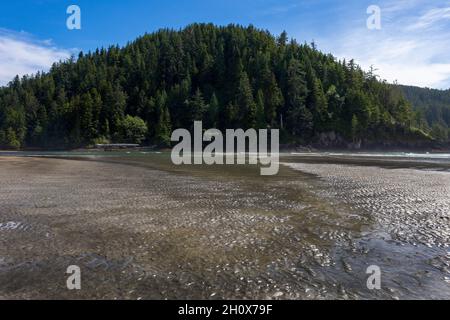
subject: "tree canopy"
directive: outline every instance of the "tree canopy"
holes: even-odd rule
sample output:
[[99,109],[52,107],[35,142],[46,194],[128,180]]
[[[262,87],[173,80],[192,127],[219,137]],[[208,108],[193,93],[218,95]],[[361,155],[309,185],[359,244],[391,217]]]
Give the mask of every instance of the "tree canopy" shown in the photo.
[[424,127],[398,87],[379,80],[370,72],[365,72],[352,61],[339,61],[330,54],[325,54],[317,50],[315,45],[299,44],[284,33],[277,37],[263,30],[235,25],[220,27],[209,24],[193,24],[181,30],[164,29],[143,36],[123,47],[114,46],[103,48],[54,64],[49,72],[16,78],[7,86],[0,89],[0,147],[12,148],[31,147],[56,148],[70,148],[88,145],[101,139],[117,142],[132,141],[155,145],[169,145],[171,130],[179,128],[192,128],[194,120],[203,120],[208,126],[220,128],[281,128],[284,142],[311,143],[323,132],[333,131],[350,141],[359,138],[385,140],[413,135],[424,137],[433,129]]
[[415,113],[415,123],[423,130],[429,132],[439,141],[448,141],[450,137],[450,90],[441,90],[408,86],[399,86],[407,98],[413,105]]

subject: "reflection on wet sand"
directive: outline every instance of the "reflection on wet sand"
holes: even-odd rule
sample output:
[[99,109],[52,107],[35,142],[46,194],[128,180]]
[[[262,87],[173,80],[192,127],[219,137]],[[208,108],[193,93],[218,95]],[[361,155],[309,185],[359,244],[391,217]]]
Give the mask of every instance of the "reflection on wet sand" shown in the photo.
[[[133,154],[70,159],[2,157],[0,164],[0,298],[210,299],[231,298],[293,299],[450,298],[449,271],[449,173],[421,171],[407,168],[396,170],[364,165],[349,167],[345,164],[311,163],[301,157],[282,157],[283,166],[278,177],[260,177],[258,168],[243,166],[172,166],[167,154]],[[82,291],[66,290],[66,268],[70,265],[80,265],[82,272]],[[382,290],[369,290],[366,286],[366,270],[369,265],[379,265],[382,271]]]

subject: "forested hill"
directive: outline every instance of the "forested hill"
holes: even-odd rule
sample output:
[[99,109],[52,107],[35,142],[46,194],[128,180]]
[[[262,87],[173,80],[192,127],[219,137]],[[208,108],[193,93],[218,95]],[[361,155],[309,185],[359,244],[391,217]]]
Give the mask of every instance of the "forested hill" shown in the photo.
[[426,88],[422,88],[410,86],[400,86],[406,97],[412,104],[418,115],[418,119],[422,119],[422,126],[424,130],[431,131],[431,134],[439,140],[444,141],[448,141],[450,134],[450,90],[439,90]]
[[150,145],[169,145],[171,130],[178,128],[192,128],[194,120],[204,120],[204,128],[280,128],[284,143],[317,143],[326,146],[346,146],[351,142],[365,146],[380,144],[388,145],[409,144],[431,141],[421,118],[415,114],[399,88],[378,80],[374,74],[362,70],[352,61],[337,61],[333,56],[322,53],[316,49],[314,44],[308,45],[289,40],[285,32],[276,38],[268,32],[249,27],[234,26],[220,27],[209,24],[193,24],[179,31],[165,29],[139,38],[122,48],[115,46],[90,53],[54,65],[49,72],[15,79],[5,88],[0,89],[0,147],[5,148],[68,148],[84,146],[99,142],[137,142]]

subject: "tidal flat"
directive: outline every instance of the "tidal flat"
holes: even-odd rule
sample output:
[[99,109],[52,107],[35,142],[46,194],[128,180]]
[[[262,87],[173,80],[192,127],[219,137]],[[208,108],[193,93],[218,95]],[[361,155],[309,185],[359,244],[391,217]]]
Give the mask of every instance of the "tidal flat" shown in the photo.
[[[399,156],[336,154],[282,154],[279,175],[260,177],[258,167],[250,166],[173,166],[167,153],[88,153],[0,154],[0,299],[426,299],[450,299],[450,161],[448,156]],[[72,264],[81,268],[81,290],[68,290],[66,270]],[[367,268],[374,265],[381,269],[381,290],[370,290],[367,286]]]

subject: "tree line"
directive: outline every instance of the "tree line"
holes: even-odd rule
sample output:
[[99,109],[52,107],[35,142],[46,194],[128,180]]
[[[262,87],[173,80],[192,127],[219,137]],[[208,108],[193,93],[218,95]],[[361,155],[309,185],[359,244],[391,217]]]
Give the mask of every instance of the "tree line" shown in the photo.
[[426,132],[430,132],[433,137],[440,141],[448,141],[450,137],[450,90],[441,90],[426,88],[422,88],[411,86],[400,86],[406,97],[412,104],[415,110],[416,117],[416,121],[421,128]]
[[54,64],[49,72],[16,78],[7,86],[0,89],[0,148],[74,148],[104,142],[134,142],[148,145],[169,146],[171,131],[178,128],[192,128],[195,120],[202,120],[205,128],[277,128],[281,130],[282,142],[307,144],[316,141],[320,133],[332,131],[349,141],[382,141],[409,139],[431,139],[431,129],[423,125],[422,120],[412,108],[399,87],[380,80],[372,71],[364,71],[353,61],[337,60],[334,56],[320,52],[314,44],[299,44],[284,32],[276,37],[267,31],[235,25],[220,27],[210,24],[192,24],[181,30],[164,29],[141,37],[123,47],[115,46],[100,49]]

